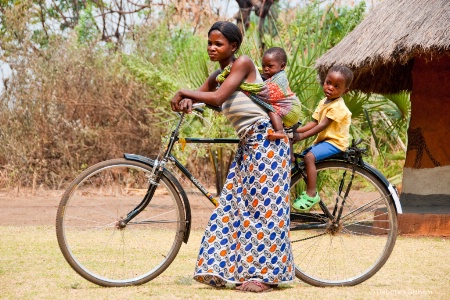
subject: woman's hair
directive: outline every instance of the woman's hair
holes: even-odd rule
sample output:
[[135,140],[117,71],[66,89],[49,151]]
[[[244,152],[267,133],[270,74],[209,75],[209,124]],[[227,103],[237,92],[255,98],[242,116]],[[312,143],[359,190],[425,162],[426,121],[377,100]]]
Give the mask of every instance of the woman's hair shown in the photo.
[[237,45],[238,50],[243,40],[242,32],[241,31],[238,27],[238,26],[230,22],[224,21],[219,21],[215,23],[214,23],[208,32],[208,36],[213,30],[217,30],[221,32],[230,43],[234,43],[234,41]]
[[345,66],[339,65],[333,65],[328,71],[328,73],[333,72],[337,72],[341,74],[344,77],[346,85],[346,88],[349,88],[353,80],[354,75],[351,69]]

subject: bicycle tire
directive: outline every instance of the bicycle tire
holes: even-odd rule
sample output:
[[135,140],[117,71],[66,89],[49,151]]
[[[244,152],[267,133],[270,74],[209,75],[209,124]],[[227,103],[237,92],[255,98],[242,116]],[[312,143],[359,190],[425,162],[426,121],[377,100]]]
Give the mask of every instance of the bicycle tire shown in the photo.
[[[309,213],[297,213],[291,210],[291,235],[292,249],[294,257],[296,277],[314,286],[351,286],[356,285],[372,277],[385,263],[389,257],[394,247],[397,235],[397,217],[393,200],[388,189],[377,175],[365,168],[356,165],[354,178],[343,211],[339,227],[330,226],[319,205],[314,206]],[[345,170],[348,181],[352,172],[353,164],[346,161],[327,160],[316,162],[317,172],[317,188],[323,202],[332,213],[339,184]],[[295,173],[291,180],[291,202],[305,189],[305,184],[301,173]],[[324,229],[295,230],[297,227],[319,221],[324,223]],[[340,195],[345,195],[346,183]]]
[[164,174],[148,206],[121,230],[116,224],[141,202],[148,188],[148,175],[151,171],[151,167],[139,162],[122,159],[114,159],[99,163],[85,170],[72,182],[63,195],[58,208],[56,222],[56,230],[59,247],[70,266],[85,279],[100,286],[115,287],[143,284],[153,279],[163,272],[175,258],[180,248],[186,228],[184,207],[174,184]]

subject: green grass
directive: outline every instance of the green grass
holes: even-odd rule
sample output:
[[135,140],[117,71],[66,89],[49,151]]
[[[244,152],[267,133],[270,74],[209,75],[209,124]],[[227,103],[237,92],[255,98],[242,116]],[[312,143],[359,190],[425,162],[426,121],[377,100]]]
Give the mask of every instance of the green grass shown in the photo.
[[230,289],[216,290],[197,283],[191,279],[202,233],[201,231],[192,231],[189,243],[183,245],[178,256],[169,268],[155,280],[141,286],[118,288],[103,288],[86,281],[72,270],[64,259],[58,248],[54,227],[0,227],[0,299],[162,299],[166,300],[171,299],[286,299],[449,299],[450,295],[449,279],[450,273],[450,263],[449,254],[450,240],[441,238],[422,238],[400,237],[388,262],[374,277],[356,287],[320,288],[310,286],[298,280],[273,292],[265,294],[243,294]]

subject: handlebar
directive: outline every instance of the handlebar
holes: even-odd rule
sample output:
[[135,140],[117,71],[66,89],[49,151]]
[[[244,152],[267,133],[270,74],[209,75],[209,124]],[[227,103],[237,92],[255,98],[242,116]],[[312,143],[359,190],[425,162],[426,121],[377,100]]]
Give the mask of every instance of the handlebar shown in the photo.
[[202,107],[206,107],[215,111],[220,112],[223,110],[221,109],[223,108],[214,106],[204,103],[194,103],[193,106],[193,110],[197,111],[201,113],[205,112],[204,111],[202,108]]

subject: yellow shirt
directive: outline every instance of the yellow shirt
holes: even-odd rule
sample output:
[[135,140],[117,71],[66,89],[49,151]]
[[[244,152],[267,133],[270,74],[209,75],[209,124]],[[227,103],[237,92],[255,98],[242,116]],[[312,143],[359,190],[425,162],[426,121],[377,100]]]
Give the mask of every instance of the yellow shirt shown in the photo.
[[333,121],[327,128],[318,134],[314,142],[314,144],[325,141],[333,145],[343,151],[347,150],[349,143],[349,138],[350,136],[349,131],[351,120],[351,113],[347,107],[342,97],[341,97],[325,105],[326,98],[322,99],[314,112],[312,117],[320,123],[323,118],[327,117]]

